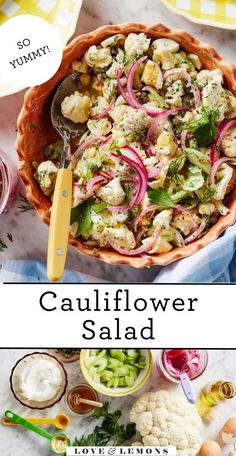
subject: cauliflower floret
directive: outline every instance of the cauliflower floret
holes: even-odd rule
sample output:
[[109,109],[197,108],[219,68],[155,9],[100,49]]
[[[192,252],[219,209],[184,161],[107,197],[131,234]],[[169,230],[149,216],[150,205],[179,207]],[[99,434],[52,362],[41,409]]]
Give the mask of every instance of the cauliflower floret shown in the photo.
[[108,242],[110,240],[119,246],[119,247],[127,249],[132,249],[135,247],[136,243],[133,233],[128,229],[126,225],[125,225],[121,223],[115,227],[104,228],[103,235],[106,236]]
[[127,111],[128,106],[123,104],[121,105],[115,106],[110,112],[110,116],[113,120],[115,124],[117,124],[122,120],[124,116]]
[[105,47],[112,46],[110,47],[117,45],[117,43],[121,41],[123,42],[125,39],[125,35],[123,34],[118,34],[111,36],[107,38],[101,42],[101,46],[105,48]]
[[228,105],[227,104],[227,100],[225,95],[225,91],[222,87],[221,85],[216,84],[213,80],[209,80],[208,84],[203,88],[202,93],[202,102],[204,106],[209,108],[213,110],[219,110],[219,115],[218,119],[223,121],[224,117],[224,114],[227,109]]
[[153,41],[152,45],[153,49],[157,50],[160,52],[166,52],[166,51],[174,53],[178,52],[179,48],[179,44],[175,41],[171,39],[164,38],[160,38]]
[[111,205],[118,205],[122,204],[123,201],[125,196],[125,193],[121,186],[119,177],[116,177],[104,186],[100,188],[98,192],[98,196],[104,200],[106,202]]
[[172,445],[177,448],[176,456],[196,456],[202,442],[200,434],[202,427],[202,420],[198,414],[197,409],[188,403],[185,398],[166,391],[159,391],[155,392],[146,392],[136,399],[130,412],[130,420],[136,423],[136,427],[142,437],[142,444],[149,446],[165,446]]
[[69,119],[76,123],[82,123],[86,122],[89,118],[90,113],[91,109],[91,100],[89,96],[81,94],[77,91],[74,92],[74,93],[69,96],[65,97],[61,104],[61,110],[64,117]]
[[169,229],[170,224],[172,217],[173,211],[171,210],[164,210],[155,216],[155,217],[153,221],[153,225],[156,229],[159,226],[163,227],[165,229]]
[[236,157],[236,127],[231,127],[225,134],[221,142],[221,147],[224,153],[227,157]]
[[174,68],[176,64],[177,63],[175,54],[169,51],[161,51],[157,49],[154,49],[153,56],[153,61],[157,63],[162,65],[162,69],[164,70],[168,70]]
[[113,60],[112,64],[106,72],[106,75],[110,78],[114,79],[116,78],[116,74],[118,69],[123,69],[124,59],[124,51],[121,49],[119,49],[115,59]]
[[143,33],[135,34],[137,33],[130,33],[127,37],[124,44],[125,51],[128,56],[135,56],[142,55],[148,50],[150,43],[151,39],[149,38]]
[[193,214],[191,216],[187,214],[181,213],[175,216],[172,222],[172,226],[173,226],[182,233],[186,236],[190,235],[193,231],[194,227],[193,220],[194,217],[194,220],[199,222],[199,218]]
[[149,181],[149,187],[154,188],[152,189],[157,189],[163,186],[164,183],[168,172],[169,166],[169,158],[166,156],[160,156],[162,164],[160,172],[157,176],[157,179],[152,181]]
[[80,61],[74,60],[72,63],[72,70],[75,71],[82,73],[87,73],[88,69],[88,66],[84,58]]
[[162,69],[167,70],[175,67],[176,63],[175,53],[178,52],[179,48],[179,44],[173,40],[164,38],[162,38],[154,41],[152,44],[153,50],[154,48],[153,55],[153,60],[157,63],[162,63]]
[[180,107],[183,105],[182,98],[185,93],[184,90],[183,80],[176,80],[167,88],[166,95],[166,102],[171,106]]
[[210,70],[205,70],[205,69],[201,71],[197,74],[197,83],[199,87],[200,88],[204,88],[202,87],[206,86],[209,81],[213,82],[218,85],[221,85],[223,81],[223,74],[221,70],[217,68],[218,69]]
[[[151,125],[152,119],[141,109],[134,109],[129,106],[123,105],[115,108],[110,114],[114,121],[113,130],[114,139],[119,139],[120,137],[130,142],[131,139],[138,140],[146,133],[146,129]],[[114,115],[114,110],[115,112],[115,118]]]
[[49,160],[41,163],[40,164],[37,169],[37,179],[42,190],[46,195],[50,195],[52,193],[54,186],[58,169],[54,164],[54,163]]
[[143,74],[142,76],[142,80],[145,84],[154,86],[158,89],[161,89],[163,85],[163,81],[162,72],[158,64],[150,60],[148,60],[144,68]]
[[232,119],[236,117],[236,97],[231,94],[230,92],[226,92],[227,104],[227,109],[225,113],[225,117],[228,119]]
[[95,116],[101,112],[105,110],[108,105],[108,104],[107,100],[103,97],[102,96],[98,96],[96,100],[96,105],[93,106],[91,110],[91,115],[94,116]]
[[102,48],[98,48],[94,45],[89,48],[85,54],[85,59],[87,63],[90,67],[99,68],[104,68],[108,66],[112,62],[111,49],[108,47]]
[[85,194],[81,189],[81,187],[75,186],[73,188],[73,207],[77,206],[79,204],[83,201]]
[[158,154],[163,155],[167,155],[174,154],[177,148],[177,146],[174,140],[172,135],[165,131],[164,131],[158,136],[155,148]]
[[106,216],[106,219],[109,225],[110,226],[114,226],[118,224],[122,223],[126,221],[128,217],[128,214],[126,213],[115,213],[117,212],[110,214],[110,212],[108,216]]
[[112,64],[106,72],[106,74],[109,78],[114,79],[116,77],[116,73],[118,69],[122,69],[122,64],[121,64],[115,60],[114,60]]
[[89,119],[87,126],[91,133],[96,136],[105,136],[110,132],[112,127],[111,123],[107,117],[104,117],[104,118],[97,120],[95,120]]
[[107,100],[111,100],[116,91],[117,86],[117,82],[116,79],[109,79],[111,80],[106,80],[104,81],[103,90],[103,95]]
[[203,203],[199,205],[198,212],[202,215],[212,215],[215,209],[215,205],[209,202],[204,204]]
[[233,168],[228,165],[224,163],[223,163],[220,168],[220,169],[217,174],[220,178],[219,182],[216,185],[216,192],[214,195],[214,199],[219,200],[223,200],[227,192],[227,188],[233,175]]
[[190,53],[187,57],[188,57],[188,59],[195,67],[196,68],[199,70],[202,68],[202,64],[200,58],[199,59],[198,55]]

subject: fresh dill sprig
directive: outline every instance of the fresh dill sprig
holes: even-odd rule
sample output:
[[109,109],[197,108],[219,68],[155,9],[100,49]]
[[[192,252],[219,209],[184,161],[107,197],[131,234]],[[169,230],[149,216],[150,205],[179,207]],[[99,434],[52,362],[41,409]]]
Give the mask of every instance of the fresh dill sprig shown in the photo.
[[11,233],[7,233],[7,238],[8,238],[10,242],[13,242],[13,237]]
[[20,210],[21,214],[22,213],[32,210],[36,210],[35,209],[32,203],[30,203],[26,197],[24,195],[20,194],[20,201],[22,204],[16,207]]
[[0,252],[3,252],[8,248],[6,244],[0,239]]

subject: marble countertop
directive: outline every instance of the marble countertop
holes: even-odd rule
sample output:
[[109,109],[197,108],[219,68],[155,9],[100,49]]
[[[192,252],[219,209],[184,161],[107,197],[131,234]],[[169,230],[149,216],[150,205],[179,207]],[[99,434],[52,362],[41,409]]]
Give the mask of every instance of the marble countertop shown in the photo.
[[[18,403],[9,388],[9,379],[12,367],[15,365],[16,361],[26,354],[41,350],[1,349],[0,400],[1,415],[7,408],[23,416],[44,416],[53,417],[60,413],[68,413],[65,407],[64,399],[58,404],[48,410],[39,412],[30,410]],[[0,454],[6,456],[24,456],[28,454],[35,456],[50,456],[51,454],[47,441],[21,428],[10,428],[0,426]],[[218,380],[228,380],[235,381],[236,377],[236,350],[213,350],[208,352],[209,356],[209,361],[207,369],[203,375],[194,381],[194,386],[197,396],[202,388],[210,382]],[[180,385],[175,386],[173,383],[169,383],[159,378],[154,363],[154,368],[153,373],[144,388],[134,395],[123,398],[112,398],[111,410],[121,409],[124,417],[126,416],[136,396],[142,391],[166,389],[182,394]],[[226,403],[217,405],[214,410],[216,417],[213,422],[204,422],[204,427],[202,435],[203,440],[218,440],[221,445],[220,431],[226,419],[236,414],[236,397]],[[72,440],[75,436],[80,436],[84,433],[89,433],[94,429],[94,425],[89,418],[81,418],[75,416],[71,416],[72,422],[66,431]],[[79,383],[82,379],[79,362],[64,365],[68,374],[69,387],[72,387]],[[224,445],[222,452],[222,456],[227,456],[230,449],[233,449]],[[49,432],[55,432],[55,428],[50,427]],[[107,400],[107,398],[100,396],[101,401]],[[157,351],[153,351],[154,358],[157,354]]]
[[[80,14],[75,34],[88,32],[102,25],[110,23],[119,23],[131,21],[144,22],[161,22],[169,26],[185,29],[198,38],[211,44],[229,61],[236,63],[234,47],[236,32],[223,30],[194,24],[181,17],[171,13],[157,0],[84,0]],[[7,249],[0,253],[0,264],[9,259],[37,259],[44,262],[46,258],[48,228],[39,219],[35,211],[21,213],[19,209],[20,203],[19,196],[8,213],[0,218],[0,239],[7,245]],[[102,278],[109,281],[122,282],[152,281],[158,272],[158,268],[136,270],[130,267],[107,265],[95,259],[83,257],[70,247],[67,260],[67,267]],[[0,145],[13,159],[17,163],[14,145],[16,134],[16,120],[23,101],[24,91],[0,99],[0,135],[1,141]],[[12,233],[13,243],[8,239],[7,233]],[[20,190],[23,194],[23,186]]]

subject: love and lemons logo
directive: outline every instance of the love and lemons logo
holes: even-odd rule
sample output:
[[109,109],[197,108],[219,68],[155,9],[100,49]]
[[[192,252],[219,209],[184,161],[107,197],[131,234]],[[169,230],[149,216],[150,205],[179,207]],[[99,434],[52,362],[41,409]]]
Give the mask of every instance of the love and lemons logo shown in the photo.
[[122,447],[67,447],[67,456],[74,456],[78,455],[83,456],[106,456],[107,454],[110,456],[160,456],[158,455],[165,456],[165,455],[172,456],[176,456],[176,448],[173,446],[157,447],[135,446],[126,446]]

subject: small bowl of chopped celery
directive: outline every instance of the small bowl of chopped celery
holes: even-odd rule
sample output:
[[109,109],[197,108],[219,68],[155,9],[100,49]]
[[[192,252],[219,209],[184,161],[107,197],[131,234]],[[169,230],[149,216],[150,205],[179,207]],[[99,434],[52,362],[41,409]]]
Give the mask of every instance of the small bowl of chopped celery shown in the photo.
[[84,376],[88,383],[96,390],[102,394],[113,397],[119,397],[129,395],[140,389],[147,381],[152,371],[153,366],[153,362],[151,350],[145,349],[88,349],[84,350],[81,350],[80,359],[81,369]]

